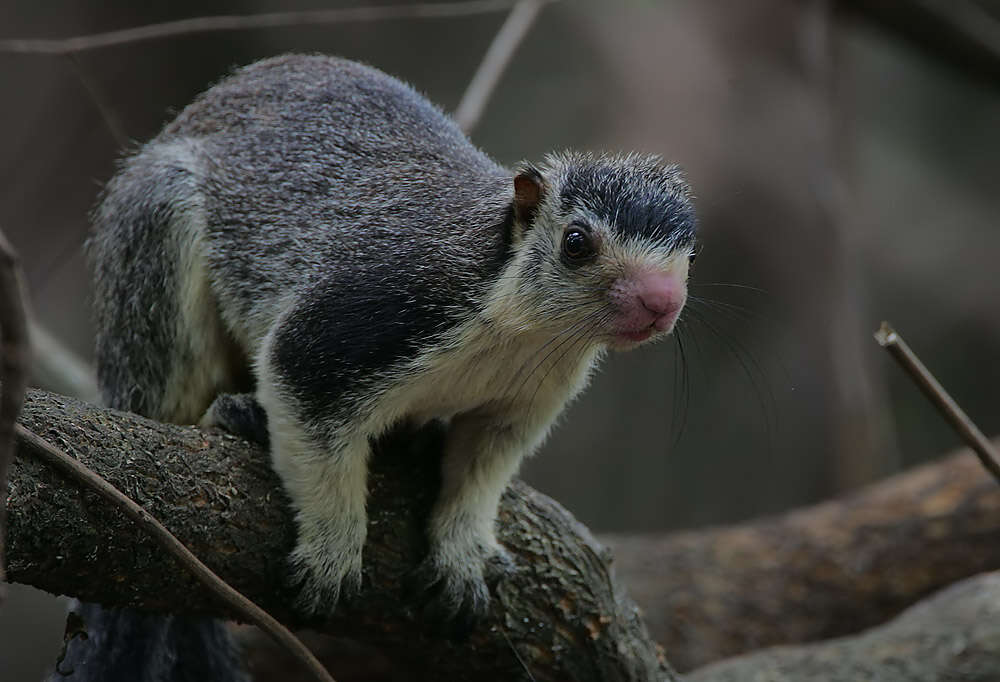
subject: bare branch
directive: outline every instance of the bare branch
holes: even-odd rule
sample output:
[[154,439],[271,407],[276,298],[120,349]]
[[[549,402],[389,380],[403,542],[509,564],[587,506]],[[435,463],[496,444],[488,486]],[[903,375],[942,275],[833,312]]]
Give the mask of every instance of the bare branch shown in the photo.
[[112,107],[106,100],[97,84],[84,67],[78,54],[74,52],[66,55],[78,79],[98,111],[108,130],[120,149],[128,145],[128,137],[120,120]]
[[[363,595],[324,620],[308,619],[294,609],[295,588],[287,584],[287,558],[296,534],[284,494],[263,450],[226,434],[164,424],[37,391],[29,391],[20,423],[96,471],[168,525],[172,533],[224,579],[282,621],[377,645],[389,658],[413,672],[415,679],[458,679],[524,679],[522,660],[537,680],[619,681],[678,680],[649,636],[634,604],[609,579],[609,556],[580,524],[556,503],[516,482],[502,498],[497,536],[514,557],[519,570],[496,586],[490,620],[461,641],[449,641],[421,615],[420,605],[402,598],[402,583],[426,555],[425,525],[436,494],[443,433],[434,430],[400,434],[394,441],[380,444],[372,461]],[[103,501],[66,484],[59,475],[28,457],[15,460],[11,481],[8,569],[11,580],[103,604],[226,617],[235,614],[183,571],[125,517]]]
[[[6,531],[6,505],[9,469],[14,450],[14,427],[23,405],[26,383],[26,363],[29,345],[27,332],[23,278],[18,258],[4,233],[0,230],[0,336],[2,340],[0,347],[0,583],[5,582],[4,563],[4,551]],[[6,596],[0,591],[0,601]]]
[[[634,605],[610,582],[607,553],[558,505],[517,482],[503,498],[498,529],[501,542],[514,554],[519,571],[496,588],[491,621],[462,642],[450,642],[428,626],[412,604],[401,598],[401,583],[426,552],[423,527],[435,496],[440,435],[410,434],[380,445],[372,463],[369,538],[365,551],[365,591],[360,600],[343,606],[328,620],[307,622],[290,607],[294,593],[284,582],[287,554],[294,540],[294,525],[278,481],[262,450],[225,434],[162,424],[31,390],[20,421],[98,471],[160,518],[214,570],[284,621],[374,645],[415,679],[525,679],[525,666],[537,680],[678,680],[650,639]],[[9,572],[12,580],[106,604],[222,616],[232,615],[182,572],[143,533],[92,495],[78,493],[47,468],[23,456],[16,460],[11,479]],[[791,665],[788,682],[811,679],[869,679],[849,674],[852,665],[886,672],[892,663],[878,659],[899,640],[912,664],[928,663],[926,678],[950,665],[976,663],[995,676],[998,659],[991,648],[967,657],[967,649],[943,646],[944,628],[934,629],[933,611],[925,610],[925,634],[937,640],[909,640],[901,629],[885,630],[884,646],[873,654],[870,637],[844,649],[839,639],[824,648],[788,649],[762,657],[760,665]],[[926,471],[901,489],[866,492],[858,525],[875,534],[902,532],[904,546],[940,553],[933,534],[942,532],[942,515],[955,505],[984,507],[979,516],[980,536],[971,528],[968,543],[990,542],[995,498],[991,481],[973,503]],[[690,543],[675,543],[678,559],[690,555],[688,564],[668,561],[658,554],[646,556],[662,572],[693,571],[709,584],[745,551],[754,551],[761,540],[775,551],[760,551],[772,577],[735,579],[738,588],[761,590],[760,580],[774,580],[780,590],[783,541],[794,544],[813,535],[839,533],[837,509],[853,511],[856,497],[789,516],[766,529],[725,531],[732,540],[700,554]],[[830,602],[809,602],[809,565],[823,576],[840,566],[872,591],[871,600],[883,599],[878,584],[899,588],[900,573],[889,571],[862,532],[858,544],[817,542],[800,547],[801,580],[784,581],[790,598],[821,620]],[[891,514],[917,491],[920,505],[928,521],[914,529],[882,528],[879,514]],[[782,606],[759,615],[780,630],[786,611]],[[718,679],[749,679],[751,665],[737,678],[728,666]],[[714,610],[717,604],[710,595],[690,607]],[[808,673],[824,661],[830,666],[828,677]],[[752,614],[760,602],[754,593],[746,606]],[[907,679],[898,671],[879,680]],[[811,531],[809,518],[818,519],[821,529]],[[674,618],[691,618],[675,609]],[[697,679],[716,680],[707,672]]]
[[875,331],[875,338],[897,361],[967,444],[977,455],[985,468],[1000,482],[1000,464],[991,443],[946,391],[900,336],[887,322],[883,322],[879,330]]
[[306,647],[287,629],[266,612],[220,578],[191,552],[155,518],[134,501],[88,468],[24,427],[16,425],[19,449],[29,453],[40,461],[61,472],[82,490],[93,491],[122,511],[154,539],[157,544],[176,559],[181,566],[195,576],[211,593],[236,614],[259,627],[283,647],[321,682],[336,682]]
[[514,54],[528,32],[546,0],[520,0],[513,8],[493,40],[473,78],[466,90],[454,115],[456,122],[467,133],[477,126],[487,103]]
[[[993,572],[965,579],[925,598],[892,620],[860,634],[823,641],[764,649],[699,668],[683,678],[688,682],[996,682],[1000,679],[1000,573]],[[240,639],[256,662],[267,663],[254,668],[262,681],[307,682],[303,678],[285,673],[289,663],[280,651],[248,629],[240,629]],[[312,637],[310,641],[324,661],[342,661],[372,653],[342,639]],[[766,615],[754,613],[752,603],[747,610],[719,614],[720,619],[735,619],[724,624],[736,631],[745,617],[752,619],[742,635],[752,643],[755,624]],[[364,674],[370,670],[357,664],[360,679],[396,679],[383,667],[374,668],[371,678]],[[784,613],[777,611],[771,614],[773,628],[780,628]],[[748,595],[757,588],[753,583],[743,584],[743,593]],[[667,652],[673,661],[677,649],[665,642]],[[703,604],[706,619],[716,603]],[[666,576],[673,568],[664,564],[660,574]],[[709,566],[704,579],[710,582],[713,574]],[[824,605],[819,605],[815,617],[821,618]],[[444,680],[437,675],[421,679]],[[526,676],[519,678],[493,678],[489,679],[532,679]],[[691,639],[697,639],[701,632],[694,632]]]
[[61,55],[183,35],[227,31],[249,30],[307,25],[325,25],[354,22],[366,22],[401,19],[446,18],[476,15],[505,10],[515,5],[516,0],[470,0],[465,2],[417,3],[333,9],[278,12],[244,15],[203,16],[63,39],[12,39],[0,40],[0,52],[15,53]]

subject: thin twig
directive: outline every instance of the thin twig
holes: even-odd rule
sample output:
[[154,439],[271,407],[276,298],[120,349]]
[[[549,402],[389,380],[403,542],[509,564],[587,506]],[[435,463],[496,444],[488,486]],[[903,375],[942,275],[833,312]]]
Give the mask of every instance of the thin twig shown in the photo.
[[537,682],[536,679],[516,648],[505,629],[504,624],[500,623],[497,627],[522,669],[528,677],[531,682]]
[[22,426],[15,426],[19,446],[44,463],[60,471],[82,487],[95,492],[121,510],[223,602],[228,607],[269,635],[307,668],[315,678],[324,682],[335,682],[331,675],[300,640],[270,615],[224,581],[193,554],[164,526],[139,505],[84,465]]
[[546,0],[519,0],[494,38],[473,78],[466,90],[456,110],[454,117],[459,126],[467,133],[477,126],[487,103],[515,52],[531,27]]
[[[0,231],[0,334],[2,338],[0,364],[0,584],[5,583],[4,562],[4,548],[6,536],[6,504],[9,469],[14,449],[14,428],[23,404],[26,387],[26,367],[29,345],[27,331],[23,278],[18,257],[2,231]],[[0,602],[6,595],[0,591]]]
[[104,97],[98,85],[84,68],[77,52],[67,53],[66,58],[70,63],[81,84],[100,114],[108,130],[120,148],[125,148],[128,144],[128,137],[119,118],[114,110]]
[[244,15],[203,16],[63,39],[14,39],[0,40],[0,52],[15,53],[60,55],[176,36],[202,33],[310,25],[326,25],[342,23],[414,18],[441,18],[467,16],[504,10],[513,6],[517,0],[471,0],[467,2],[418,3],[334,9],[278,12]]
[[879,344],[885,348],[894,357],[967,444],[977,455],[985,468],[1000,482],[1000,467],[995,450],[990,442],[945,390],[899,335],[887,322],[883,322],[874,335]]

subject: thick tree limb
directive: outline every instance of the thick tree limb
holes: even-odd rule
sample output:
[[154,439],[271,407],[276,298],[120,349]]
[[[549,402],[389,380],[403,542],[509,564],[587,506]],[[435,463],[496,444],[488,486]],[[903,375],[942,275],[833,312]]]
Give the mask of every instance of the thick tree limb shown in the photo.
[[860,635],[807,646],[778,647],[707,666],[686,677],[687,682],[796,682],[820,679],[825,682],[857,682],[863,680],[878,682],[994,682],[1000,678],[1000,574],[991,573],[966,580],[911,608],[890,623]]
[[[432,433],[386,445],[373,470],[372,524],[367,555],[365,602],[345,608],[317,629],[373,643],[417,679],[529,679],[524,667],[537,679],[677,679],[652,645],[631,603],[613,588],[606,571],[607,554],[556,504],[518,483],[504,499],[500,537],[518,558],[521,572],[499,588],[493,624],[461,643],[447,642],[423,623],[398,596],[402,576],[423,554],[421,527],[436,487]],[[674,554],[667,560],[640,549],[659,565],[659,580],[684,571],[689,599],[675,608],[676,628],[690,639],[711,638],[714,629],[759,641],[769,636],[766,624],[787,622],[799,638],[803,622],[821,636],[826,628],[880,618],[906,600],[968,569],[973,554],[994,563],[999,503],[995,484],[967,457],[928,467],[855,496],[765,522],[707,533],[674,535]],[[30,392],[22,423],[89,463],[163,519],[215,569],[286,622],[303,624],[291,608],[282,559],[292,543],[292,526],[277,482],[260,450],[230,436],[159,424],[39,392]],[[12,472],[9,571],[12,579],[106,603],[222,615],[190,577],[171,564],[148,539],[90,493],[79,494],[52,472],[21,458]],[[995,679],[999,637],[992,631],[1000,580],[984,578],[913,609],[890,625],[861,636],[814,646],[776,649],[697,671],[692,680],[761,679],[765,680],[854,679],[944,679],[942,670],[960,670],[967,680]],[[732,572],[728,587],[712,588],[724,565]],[[699,611],[719,616],[711,625],[692,615]],[[691,644],[678,640],[669,651],[681,653]],[[621,571],[636,579],[634,567],[625,562]],[[726,589],[738,606],[727,612]],[[907,677],[913,665],[924,677]]]
[[[849,634],[885,621],[937,589],[984,571],[1000,569],[1000,490],[967,450],[891,478],[849,497],[774,517],[731,526],[664,535],[600,537],[615,550],[615,572],[641,607],[655,640],[662,644],[672,664],[682,671],[765,646],[801,643]],[[310,642],[324,661],[352,664],[349,679],[390,680],[386,662],[379,663],[355,645],[328,638],[313,637]],[[288,682],[289,660],[262,638],[245,633],[261,681]],[[373,670],[367,677],[357,671]]]
[[[688,682],[994,682],[1000,678],[1000,572],[976,576],[951,586],[914,606],[892,621],[862,634],[809,645],[775,647],[700,668],[684,678]],[[389,663],[344,641],[314,639],[324,660],[346,663],[341,669],[345,678],[357,682],[388,682],[401,678]],[[265,662],[254,669],[255,682],[308,682],[304,675],[289,675],[290,662],[283,651],[277,650],[269,640],[254,638],[254,660]]]
[[[175,536],[140,505],[78,461],[22,426],[16,425],[18,447],[23,452],[28,450],[33,458],[69,477],[79,487],[95,493],[130,519],[134,523],[191,576],[210,591],[213,597],[241,618],[254,624],[285,648],[298,664],[310,672],[311,678],[323,682],[336,682],[312,653],[298,638],[266,612],[233,588],[207,567]],[[85,631],[87,623],[80,625]]]
[[[422,528],[437,486],[436,434],[425,433],[384,445],[373,464],[364,596],[357,604],[344,606],[327,622],[306,622],[291,608],[293,592],[284,586],[286,557],[295,534],[280,486],[260,449],[228,435],[163,424],[33,390],[26,401],[21,423],[96,470],[166,524],[217,573],[283,621],[376,644],[392,659],[418,677],[438,679],[528,679],[545,680],[677,680],[650,637],[632,602],[613,585],[607,574],[608,555],[564,509],[521,483],[511,486],[501,505],[499,535],[521,569],[498,587],[491,622],[460,643],[441,638],[400,595],[403,577],[425,554]],[[126,519],[90,493],[73,490],[56,473],[20,456],[11,475],[8,572],[11,580],[105,604],[230,616]]]
[[660,536],[603,537],[616,552],[616,570],[644,611],[649,627],[679,670],[687,670],[709,662],[773,644],[799,643],[848,634],[882,622],[937,589],[965,577],[1000,568],[1000,489],[968,451],[888,479],[851,496],[775,517],[732,526]]

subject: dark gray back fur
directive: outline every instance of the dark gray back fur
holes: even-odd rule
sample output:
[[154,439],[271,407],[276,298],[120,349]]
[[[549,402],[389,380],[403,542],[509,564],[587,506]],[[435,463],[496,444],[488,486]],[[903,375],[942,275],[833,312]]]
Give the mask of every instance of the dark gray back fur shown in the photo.
[[[154,400],[172,373],[200,350],[182,337],[189,332],[176,322],[180,302],[176,297],[186,272],[179,272],[181,221],[201,223],[212,288],[229,332],[249,357],[282,306],[320,288],[339,301],[333,310],[319,310],[321,324],[336,315],[342,338],[356,338],[363,344],[373,324],[399,327],[393,357],[412,349],[412,339],[428,337],[474,311],[482,286],[500,270],[509,253],[511,174],[473,146],[451,120],[409,86],[374,69],[334,57],[289,55],[263,61],[241,69],[200,96],[155,138],[125,163],[96,212],[91,252],[95,266],[99,380],[111,405],[163,419],[180,418]],[[400,320],[403,309],[441,312]],[[382,351],[371,362],[390,360]]]
[[290,293],[312,289],[320,279],[344,277],[344,285],[363,286],[351,273],[377,266],[385,278],[396,278],[411,291],[448,288],[451,301],[461,300],[459,289],[475,285],[496,272],[506,255],[501,229],[512,193],[509,173],[471,145],[452,120],[407,85],[376,70],[347,60],[318,56],[285,56],[252,65],[202,95],[160,137],[199,137],[205,154],[204,178],[211,261],[226,312],[244,317],[272,316],[268,309]]

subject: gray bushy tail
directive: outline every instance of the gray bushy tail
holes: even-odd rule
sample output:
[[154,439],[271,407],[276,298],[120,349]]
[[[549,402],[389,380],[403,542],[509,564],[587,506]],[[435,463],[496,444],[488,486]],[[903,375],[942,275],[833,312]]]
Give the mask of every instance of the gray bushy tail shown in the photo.
[[97,605],[74,602],[70,609],[81,616],[85,624],[86,636],[78,634],[67,645],[65,655],[46,682],[108,682],[112,681],[151,682],[250,682],[250,678],[240,667],[241,656],[224,623],[205,619],[189,619],[171,615],[146,613],[131,609],[105,609]]
[[[181,142],[154,155],[141,151],[125,161],[121,173],[110,183],[94,216],[95,234],[88,246],[95,276],[98,376],[104,403],[113,408],[131,411],[160,420],[191,423],[197,416],[218,386],[185,386],[191,391],[170,390],[178,372],[196,356],[215,363],[220,336],[207,333],[195,338],[186,333],[185,324],[197,325],[200,321],[188,319],[180,299],[179,271],[191,249],[185,227],[200,210],[196,191],[199,178],[191,164],[190,143]],[[49,682],[250,682],[243,669],[239,649],[222,621],[124,609],[107,609],[99,605],[74,602],[70,609],[81,617],[83,633],[73,637]]]

